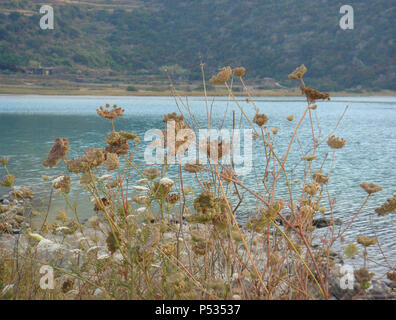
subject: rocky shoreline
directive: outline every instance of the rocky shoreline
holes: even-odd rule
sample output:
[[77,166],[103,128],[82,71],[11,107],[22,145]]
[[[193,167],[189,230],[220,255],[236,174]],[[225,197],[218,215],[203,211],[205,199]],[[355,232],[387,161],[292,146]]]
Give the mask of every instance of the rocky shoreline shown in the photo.
[[[81,229],[69,234],[65,231],[67,227],[61,227],[51,234],[39,241],[36,247],[36,252],[39,258],[44,262],[62,257],[57,262],[58,267],[69,269],[77,260],[82,251],[80,249],[84,249],[87,254],[95,254],[97,259],[112,259],[116,261],[122,261],[123,257],[119,252],[111,253],[107,250],[106,233],[98,232],[98,225],[100,230],[108,230],[107,226],[99,215],[85,220]],[[18,246],[19,254],[23,257],[24,251],[30,246],[32,233],[29,235],[31,224],[32,200],[33,194],[29,188],[19,187],[14,187],[12,191],[0,198],[0,254],[8,256],[15,254],[15,247]],[[331,295],[331,299],[335,300],[356,298],[360,291],[360,287],[356,280],[352,289],[343,289],[345,275],[342,271],[344,263],[341,255],[333,252],[330,257],[335,263],[330,272],[329,282]],[[395,283],[379,280],[373,280],[370,287],[365,291],[363,295],[359,295],[359,299],[395,299],[396,295]],[[317,228],[324,228],[330,225],[329,219],[321,218],[316,220],[315,224]],[[176,225],[179,223],[171,216],[170,216],[165,218],[170,223]],[[174,237],[174,233],[166,232],[163,237]],[[95,245],[89,245],[87,239],[95,239]],[[264,247],[257,247],[253,250],[260,250],[264,251]],[[183,222],[183,228],[188,228],[188,224]],[[265,256],[260,263],[265,264]],[[248,239],[252,234],[247,231]],[[343,223],[337,219],[336,224]],[[255,239],[249,239],[250,242]]]

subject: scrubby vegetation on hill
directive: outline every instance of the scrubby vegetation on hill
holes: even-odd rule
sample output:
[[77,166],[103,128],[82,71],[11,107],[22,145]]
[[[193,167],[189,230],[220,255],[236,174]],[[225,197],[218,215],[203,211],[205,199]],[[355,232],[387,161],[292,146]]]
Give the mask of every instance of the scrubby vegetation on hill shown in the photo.
[[279,0],[259,1],[213,0],[195,1],[191,0],[137,1],[102,1],[98,0],[76,1],[53,1],[55,12],[55,30],[41,30],[39,26],[39,1],[16,1],[3,1],[0,5],[0,69],[4,72],[15,72],[22,66],[40,64],[64,68],[65,72],[88,73],[99,70],[116,73],[141,74],[160,74],[165,65],[171,69],[175,78],[190,80],[199,80],[201,76],[198,65],[201,61],[205,62],[208,71],[214,72],[224,64],[234,66],[244,65],[248,68],[250,79],[274,78],[285,86],[292,86],[292,82],[282,76],[303,61],[309,69],[313,84],[320,89],[331,90],[361,87],[367,89],[396,89],[396,68],[394,64],[395,45],[393,31],[396,9],[389,1],[350,1],[355,13],[355,30],[343,30],[339,27],[340,7],[345,3],[338,1],[302,1]]

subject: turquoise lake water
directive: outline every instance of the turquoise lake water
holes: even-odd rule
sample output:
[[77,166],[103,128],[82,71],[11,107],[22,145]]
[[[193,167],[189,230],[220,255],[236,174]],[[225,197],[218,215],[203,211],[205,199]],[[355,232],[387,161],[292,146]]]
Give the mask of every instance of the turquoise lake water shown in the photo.
[[[111,130],[111,125],[96,115],[96,108],[107,103],[120,105],[125,109],[125,116],[116,122],[116,128],[137,133],[142,141],[146,130],[153,128],[164,129],[163,115],[172,112],[179,112],[174,99],[165,97],[88,97],[42,96],[5,96],[0,96],[0,156],[9,156],[9,170],[17,176],[16,185],[31,185],[39,198],[45,198],[49,193],[48,183],[42,182],[41,175],[55,176],[61,172],[66,172],[64,163],[52,169],[44,168],[41,163],[46,157],[56,137],[68,137],[72,151],[68,154],[69,159],[89,147],[104,147],[106,133]],[[347,105],[349,108],[335,134],[347,139],[346,147],[336,152],[335,163],[329,187],[331,197],[336,199],[335,216],[347,222],[359,208],[367,194],[359,186],[362,181],[374,182],[382,186],[383,190],[372,196],[356,221],[346,235],[347,242],[356,240],[357,234],[374,236],[368,218],[372,217],[378,237],[391,263],[396,265],[396,214],[389,214],[384,217],[379,217],[373,211],[396,192],[396,97],[338,97],[326,102],[319,102],[313,119],[319,118],[322,139],[331,132]],[[270,119],[267,124],[269,128],[275,127],[279,129],[276,139],[276,150],[282,155],[285,151],[293,130],[306,105],[302,98],[281,97],[257,98],[256,103],[261,112],[266,113]],[[232,129],[232,110],[236,110],[237,127],[247,128],[246,122],[240,122],[240,114],[236,105],[225,97],[215,97],[213,105],[213,127],[222,122],[226,113],[224,125],[226,129]],[[253,164],[255,168],[241,180],[257,192],[263,191],[260,175],[263,171],[265,166],[263,147],[258,141],[253,141]],[[204,98],[188,97],[188,103],[191,110],[202,125],[206,124],[206,111]],[[85,201],[87,196],[76,191],[79,186],[75,186],[71,197],[79,202],[79,215],[85,219],[93,213],[92,206]],[[307,117],[299,131],[298,138],[305,151],[312,146],[311,128]],[[317,169],[322,163],[325,154],[329,151],[329,156],[324,165],[324,173],[329,172],[332,152],[325,142],[320,148],[313,167]],[[258,205],[253,198],[245,194],[246,203],[238,210],[238,218],[245,221]],[[294,160],[302,157],[297,140],[292,149],[286,168],[291,170]],[[282,179],[275,198],[287,198],[287,189]],[[254,115],[252,105],[241,99],[240,103],[252,119]],[[57,210],[65,204],[58,194],[54,200],[53,211]],[[291,180],[300,179],[304,166],[300,165],[291,176]],[[142,154],[148,142],[143,142],[137,150],[138,161],[143,162]],[[291,123],[284,118],[291,113],[296,119]],[[177,167],[173,166],[170,171],[176,178]],[[7,189],[0,187],[0,195],[6,193]],[[374,256],[377,260],[383,263],[381,256]],[[0,169],[0,178],[6,173]],[[297,193],[299,187],[294,187]]]

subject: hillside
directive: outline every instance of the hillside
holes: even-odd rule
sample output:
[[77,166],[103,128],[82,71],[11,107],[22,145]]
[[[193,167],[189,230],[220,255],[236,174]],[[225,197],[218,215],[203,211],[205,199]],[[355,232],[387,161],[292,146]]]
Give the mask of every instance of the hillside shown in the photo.
[[345,2],[330,0],[311,1],[273,0],[182,0],[144,1],[122,0],[118,1],[100,0],[63,0],[51,1],[55,11],[55,30],[41,30],[39,26],[41,1],[6,1],[0,3],[0,72],[5,73],[21,73],[29,66],[41,65],[55,68],[58,73],[71,76],[80,74],[101,77],[108,75],[129,75],[144,77],[162,74],[163,66],[169,66],[175,78],[183,80],[197,80],[201,77],[199,65],[201,61],[205,63],[208,74],[215,72],[217,68],[226,65],[247,67],[249,79],[273,78],[287,88],[295,84],[287,78],[287,74],[303,62],[309,69],[310,84],[322,90],[338,90],[356,88],[371,90],[387,89],[396,90],[396,80],[394,23],[396,16],[396,7],[388,0],[371,1],[365,0],[349,1],[355,12],[355,30],[342,30],[339,26],[340,8]]

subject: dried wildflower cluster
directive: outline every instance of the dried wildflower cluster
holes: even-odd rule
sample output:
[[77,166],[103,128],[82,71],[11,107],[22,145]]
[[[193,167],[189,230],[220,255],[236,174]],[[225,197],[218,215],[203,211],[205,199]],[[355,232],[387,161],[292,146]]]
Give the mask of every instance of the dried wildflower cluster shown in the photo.
[[354,276],[356,280],[360,285],[362,289],[366,289],[370,286],[370,282],[372,279],[374,275],[374,273],[370,272],[364,267],[360,269],[354,271]]
[[264,126],[265,124],[269,119],[263,112],[262,114],[256,113],[255,118],[254,116],[253,122],[259,126],[260,127]]
[[128,153],[129,149],[128,139],[122,137],[120,133],[118,132],[113,131],[108,134],[106,138],[106,143],[107,141],[108,145],[105,149],[106,152],[110,153],[114,153],[118,155],[124,155]]
[[249,227],[255,231],[259,233],[263,233],[266,227],[277,218],[277,216],[284,208],[284,202],[281,200],[277,200],[274,204],[265,209],[264,208],[260,209],[260,215],[258,218],[254,218],[249,221],[248,226]]
[[58,190],[59,192],[68,193],[70,192],[71,188],[71,177],[66,175],[58,175],[53,181],[52,179],[52,184],[53,188]]
[[372,183],[364,182],[359,185],[370,195],[374,193],[378,192],[382,190],[382,187],[374,183]]
[[328,139],[327,143],[331,148],[335,149],[339,149],[343,148],[346,144],[346,142],[345,138],[338,137],[334,135],[331,135]]
[[234,74],[239,77],[241,77],[245,75],[246,71],[247,70],[243,67],[236,67],[238,68],[234,68]]
[[113,105],[113,106],[110,110],[110,105],[108,104],[106,104],[106,108],[104,108],[101,105],[99,109],[96,109],[98,115],[103,118],[106,119],[115,120],[122,116],[125,110],[120,107],[116,106],[118,105]]
[[198,162],[199,163],[186,163],[184,166],[184,170],[190,173],[197,173],[203,169],[203,165],[202,164]]
[[68,151],[70,150],[68,138],[55,138],[55,143],[50,150],[46,160],[44,160],[43,165],[52,168],[58,164],[61,159],[65,161],[66,161],[67,150]]
[[307,98],[308,103],[313,103],[317,100],[321,99],[325,99],[330,100],[330,97],[328,93],[323,93],[317,90],[301,86],[300,87],[300,88],[302,92]]
[[385,203],[381,205],[381,207],[375,209],[375,211],[379,216],[383,216],[387,214],[392,212],[396,213],[396,195],[394,195],[393,198],[388,198],[386,202]]
[[327,184],[329,180],[329,177],[325,175],[322,171],[318,170],[313,174],[313,180],[319,184]]
[[140,142],[140,138],[135,134],[131,132],[123,131],[122,130],[119,132],[122,137],[128,140],[132,140],[138,143]]
[[378,241],[376,237],[370,237],[362,236],[358,236],[357,238],[357,242],[365,247],[367,247],[376,244]]
[[8,175],[0,181],[0,185],[6,187],[12,187],[14,185],[15,175],[10,174]]
[[224,67],[215,75],[210,79],[210,82],[213,84],[223,84],[229,80],[232,74],[232,69],[228,66],[229,67]]
[[290,74],[288,76],[289,79],[302,79],[303,75],[307,72],[307,69],[303,63],[300,67],[298,67]]
[[4,157],[0,158],[0,165],[5,166],[7,165],[9,159],[7,158],[9,157]]
[[[185,121],[183,115],[179,116],[174,112],[165,115],[163,121],[167,124],[166,128],[162,131],[163,133],[163,140],[164,138],[163,145],[165,147],[169,147],[169,151],[170,155],[174,155],[186,152],[188,148],[189,144],[186,142],[192,143],[192,139],[190,139],[191,130],[186,130],[191,128],[189,126]],[[181,138],[179,133],[182,133],[182,130],[185,130]],[[169,137],[172,137],[172,141],[168,141]],[[168,129],[174,132],[168,133]],[[183,146],[183,148],[179,147]]]

